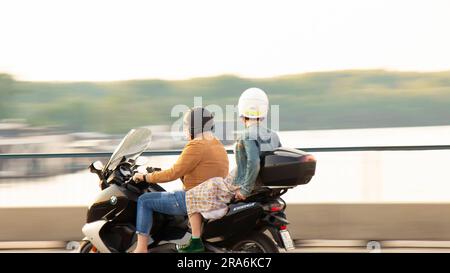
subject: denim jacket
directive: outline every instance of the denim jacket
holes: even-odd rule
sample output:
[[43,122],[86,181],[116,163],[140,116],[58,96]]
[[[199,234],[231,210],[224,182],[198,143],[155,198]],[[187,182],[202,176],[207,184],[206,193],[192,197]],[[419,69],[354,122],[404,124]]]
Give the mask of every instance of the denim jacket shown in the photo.
[[248,196],[253,191],[260,168],[260,157],[263,152],[271,151],[281,146],[281,145],[278,135],[273,131],[258,124],[253,124],[243,130],[237,140],[235,148],[235,155],[237,168],[233,184],[240,186],[240,191],[244,196]]

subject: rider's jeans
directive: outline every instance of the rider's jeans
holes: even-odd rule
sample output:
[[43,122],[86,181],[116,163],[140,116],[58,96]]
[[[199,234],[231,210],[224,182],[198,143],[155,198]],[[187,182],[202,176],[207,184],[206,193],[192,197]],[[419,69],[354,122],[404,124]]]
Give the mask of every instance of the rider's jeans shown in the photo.
[[146,193],[140,196],[138,200],[137,207],[137,214],[136,233],[148,236],[153,224],[153,212],[157,212],[170,215],[187,215],[187,212],[185,200],[185,191],[176,191],[174,192],[152,192]]

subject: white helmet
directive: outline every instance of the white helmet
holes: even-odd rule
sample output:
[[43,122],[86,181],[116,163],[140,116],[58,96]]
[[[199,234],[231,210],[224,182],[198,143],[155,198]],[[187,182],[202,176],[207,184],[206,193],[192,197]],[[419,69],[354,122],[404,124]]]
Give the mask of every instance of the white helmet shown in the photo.
[[249,88],[242,93],[239,99],[238,107],[239,115],[240,117],[255,118],[266,118],[268,111],[269,101],[267,96],[265,92],[261,89],[257,88]]

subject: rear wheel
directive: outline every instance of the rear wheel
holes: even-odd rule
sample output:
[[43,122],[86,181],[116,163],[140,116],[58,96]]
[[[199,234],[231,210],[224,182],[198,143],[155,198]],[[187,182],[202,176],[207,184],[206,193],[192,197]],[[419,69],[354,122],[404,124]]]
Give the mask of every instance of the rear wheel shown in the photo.
[[257,232],[247,237],[239,239],[232,243],[228,250],[239,252],[256,253],[278,253],[279,250],[275,242],[269,237],[265,234],[261,232]]

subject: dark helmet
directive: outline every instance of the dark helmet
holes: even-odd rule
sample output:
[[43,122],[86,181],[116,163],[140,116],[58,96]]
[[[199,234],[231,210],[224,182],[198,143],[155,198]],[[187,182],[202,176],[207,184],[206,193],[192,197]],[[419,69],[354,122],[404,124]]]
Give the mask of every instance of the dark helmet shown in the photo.
[[212,113],[206,109],[202,107],[194,107],[187,112],[184,117],[184,124],[185,128],[189,128],[191,139],[194,139],[196,135],[201,133],[210,131],[214,130],[214,117]]

